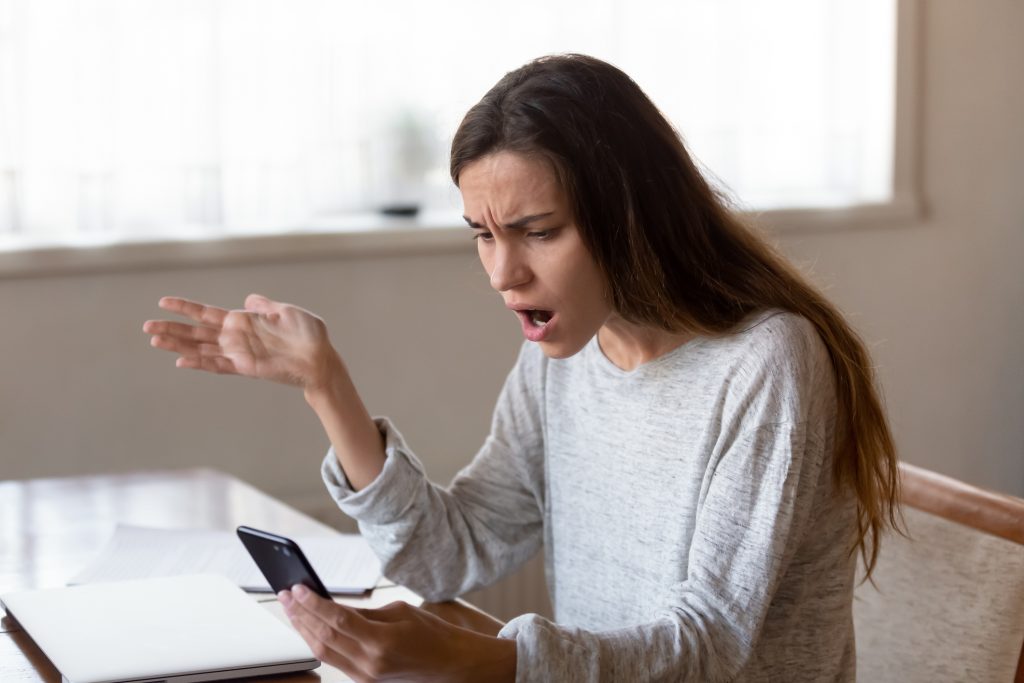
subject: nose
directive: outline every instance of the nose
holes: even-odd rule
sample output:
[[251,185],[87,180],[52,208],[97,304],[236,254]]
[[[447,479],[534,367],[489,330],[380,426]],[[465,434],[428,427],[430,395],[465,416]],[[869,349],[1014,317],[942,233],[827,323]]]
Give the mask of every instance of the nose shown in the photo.
[[491,287],[497,291],[502,292],[507,291],[527,283],[531,276],[529,266],[514,244],[495,244],[492,256],[491,267],[489,273]]

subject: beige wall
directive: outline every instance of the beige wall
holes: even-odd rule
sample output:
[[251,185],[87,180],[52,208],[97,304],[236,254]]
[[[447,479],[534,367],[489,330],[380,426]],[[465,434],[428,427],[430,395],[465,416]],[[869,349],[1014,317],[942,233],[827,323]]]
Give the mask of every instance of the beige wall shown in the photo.
[[[257,265],[0,280],[0,479],[206,464],[219,467],[310,510],[325,503],[316,470],[327,441],[296,390],[174,369],[170,356],[150,349],[139,329],[161,294],[173,293],[233,305],[251,290],[300,303],[324,315],[372,410],[393,415],[426,462],[430,474],[445,480],[471,456],[485,434],[494,397],[519,345],[518,326],[489,291],[469,250]],[[904,458],[982,485],[1024,496],[1024,281],[1018,264],[1024,254],[1024,103],[1020,70],[1024,65],[1024,4],[1007,0],[980,3],[938,1],[923,4],[923,184],[929,213],[924,220],[889,228],[782,237],[781,246],[800,263],[807,265],[870,341]]]
[[0,281],[0,310],[4,311],[0,368],[0,479],[207,464],[230,471],[269,491],[290,499],[322,495],[317,468],[328,442],[297,389],[173,368],[173,356],[150,348],[140,328],[143,319],[160,315],[155,303],[161,294],[173,293],[237,306],[250,290],[305,304],[327,319],[335,345],[342,350],[371,411],[392,414],[428,462],[432,474],[446,479],[473,454],[486,433],[494,398],[518,348],[517,325],[487,286],[469,246],[459,253],[128,273]]
[[1024,257],[1024,36],[1024,4],[1009,0],[975,3],[939,0],[923,3],[922,166],[927,218],[921,222],[896,229],[787,239],[783,243],[793,259],[809,264],[872,345],[903,458],[985,486],[1024,495],[1024,277],[1020,263]]

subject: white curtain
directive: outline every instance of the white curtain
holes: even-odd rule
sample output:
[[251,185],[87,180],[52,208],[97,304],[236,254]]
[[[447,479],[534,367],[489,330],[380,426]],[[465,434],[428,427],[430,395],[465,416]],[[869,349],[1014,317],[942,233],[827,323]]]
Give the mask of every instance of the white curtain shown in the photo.
[[404,203],[459,207],[445,170],[447,144],[461,116],[503,73],[541,54],[571,51],[589,53],[615,63],[633,76],[683,133],[692,152],[746,207],[844,206],[886,200],[891,192],[896,0],[521,0],[517,3],[305,0],[0,0],[0,232],[42,241],[88,235],[110,239],[270,231],[295,228],[313,218]]

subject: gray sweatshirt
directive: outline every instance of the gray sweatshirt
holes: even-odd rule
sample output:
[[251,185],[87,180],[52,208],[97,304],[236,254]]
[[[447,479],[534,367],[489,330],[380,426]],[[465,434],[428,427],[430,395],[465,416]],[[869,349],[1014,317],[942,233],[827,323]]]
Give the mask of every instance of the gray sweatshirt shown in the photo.
[[854,573],[855,500],[850,492],[835,488],[832,473],[836,407],[833,376],[825,347],[808,321],[788,313],[773,312],[756,315],[725,337],[700,337],[630,372],[619,369],[604,356],[595,337],[579,354],[564,360],[547,359],[536,345],[526,343],[497,401],[490,435],[471,463],[445,488],[428,482],[419,462],[387,419],[377,421],[386,439],[386,465],[376,481],[353,493],[332,451],[324,460],[323,477],[342,510],[353,517],[383,563],[385,575],[431,600],[445,600],[492,583],[518,568],[543,546],[555,622],[530,613],[509,621],[499,636],[517,640],[517,681],[834,681],[852,681],[856,673],[851,609]]

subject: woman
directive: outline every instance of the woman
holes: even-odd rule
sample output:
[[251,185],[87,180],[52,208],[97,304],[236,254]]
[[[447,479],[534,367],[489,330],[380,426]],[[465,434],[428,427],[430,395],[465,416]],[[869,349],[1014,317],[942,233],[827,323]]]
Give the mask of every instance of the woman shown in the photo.
[[515,618],[495,638],[454,628],[413,607],[398,605],[379,610],[352,610],[320,599],[297,587],[279,598],[316,655],[361,680],[436,678],[447,680],[853,680],[855,663],[851,603],[857,550],[872,567],[881,532],[895,520],[897,489],[895,452],[863,346],[835,309],[732,214],[695,168],[676,132],[635,84],[619,70],[591,57],[569,55],[539,59],[507,75],[468,112],[454,139],[450,166],[491,285],[520,320],[526,342],[498,400],[490,436],[473,461],[446,490],[427,481],[417,460],[387,419],[370,420],[321,320],[301,309],[252,295],[242,311],[228,311],[178,299],[163,299],[161,307],[190,317],[200,325],[147,321],[154,346],[179,353],[178,366],[266,378],[301,386],[332,441],[322,475],[343,510],[354,517],[384,563],[386,575],[432,600],[448,599],[506,576],[543,547],[557,623],[530,614]]

